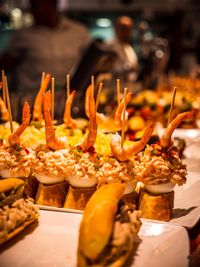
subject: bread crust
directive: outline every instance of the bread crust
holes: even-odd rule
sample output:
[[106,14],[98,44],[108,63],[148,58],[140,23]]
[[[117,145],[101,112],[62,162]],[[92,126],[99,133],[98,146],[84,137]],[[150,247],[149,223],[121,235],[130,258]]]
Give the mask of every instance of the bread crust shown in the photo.
[[75,188],[71,186],[70,186],[68,191],[67,194],[64,205],[64,208],[76,209],[80,210],[84,210],[85,207],[87,203],[93,194],[96,190],[96,187],[86,188]]
[[38,191],[36,197],[36,204],[41,205],[59,207],[59,208],[63,207],[64,203],[68,188],[68,186],[67,182],[62,182],[60,183],[59,183],[51,185],[44,185],[40,183],[38,189]]
[[174,199],[174,191],[168,193],[164,193],[159,195],[155,195],[150,193],[143,189],[141,192],[139,202],[139,208],[142,212],[142,217],[148,219],[158,220],[165,221],[169,221],[171,218],[173,213]]
[[[110,184],[103,186],[93,194],[86,206],[83,217],[80,227],[79,237],[78,258],[78,266],[81,267],[88,266],[85,261],[84,256],[92,260],[96,259],[100,254],[108,243],[112,233],[113,229],[114,222],[115,216],[117,212],[118,206],[119,201],[123,195],[125,188],[124,184],[118,183],[110,183]],[[102,227],[96,227],[98,223]]]
[[[10,178],[6,179],[1,179],[0,182],[0,193],[4,193],[3,192],[5,193],[10,191],[16,187],[24,184],[25,186],[25,182],[23,180],[16,178]],[[19,188],[21,188],[20,192],[21,191],[23,191],[23,186]]]

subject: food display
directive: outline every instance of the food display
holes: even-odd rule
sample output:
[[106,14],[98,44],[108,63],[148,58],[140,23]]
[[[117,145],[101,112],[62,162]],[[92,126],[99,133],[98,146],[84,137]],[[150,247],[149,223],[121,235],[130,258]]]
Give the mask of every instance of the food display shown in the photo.
[[[0,129],[0,245],[10,239],[30,224],[38,219],[38,208],[61,212],[84,213],[80,225],[77,258],[77,267],[102,266],[125,266],[126,262],[133,257],[136,249],[134,242],[141,226],[141,218],[171,222],[175,214],[176,185],[183,186],[187,183],[187,166],[182,160],[183,150],[188,144],[179,138],[179,148],[171,137],[177,127],[186,125],[188,121],[192,124],[197,118],[197,111],[195,105],[184,109],[177,109],[177,99],[184,99],[177,97],[171,112],[166,112],[162,130],[159,134],[158,120],[160,122],[165,108],[158,108],[162,103],[158,92],[142,92],[136,96],[126,90],[111,115],[97,112],[99,101],[98,97],[100,90],[95,98],[94,84],[89,85],[86,91],[85,102],[85,108],[86,118],[72,118],[72,105],[77,92],[68,90],[62,122],[59,126],[54,118],[53,92],[48,90],[51,74],[43,75],[38,94],[35,101],[32,117],[28,102],[24,103],[21,124],[13,122],[8,111],[3,110],[7,108],[2,98],[2,122]],[[170,102],[166,93],[165,97],[169,107]]]

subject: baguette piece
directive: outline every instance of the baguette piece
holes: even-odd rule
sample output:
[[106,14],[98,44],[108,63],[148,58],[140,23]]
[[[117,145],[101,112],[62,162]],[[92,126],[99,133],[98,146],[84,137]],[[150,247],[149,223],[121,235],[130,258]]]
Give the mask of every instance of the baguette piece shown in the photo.
[[83,218],[80,227],[79,234],[78,257],[78,262],[77,266],[80,267],[120,267],[124,265],[133,250],[133,241],[140,228],[141,224],[138,212],[131,212],[127,210],[125,204],[121,201],[125,188],[125,186],[121,183],[111,183],[103,186],[95,192],[88,202],[84,211]]
[[36,197],[36,204],[40,205],[57,207],[59,208],[63,207],[68,188],[68,183],[65,181],[63,182],[50,185],[45,185],[41,183],[39,183],[39,186],[38,191]]
[[96,188],[95,186],[90,188],[75,188],[71,186],[70,186],[65,200],[64,207],[65,208],[76,209],[80,210],[84,210],[85,207],[90,198],[96,190]]
[[7,178],[9,179],[4,179],[0,180],[0,194],[2,193],[6,193],[4,194],[11,192],[9,191],[15,190],[19,192],[19,191],[22,192],[24,188],[25,182],[23,180],[16,178]]
[[165,221],[169,221],[171,218],[173,213],[174,201],[174,191],[157,195],[152,194],[143,189],[141,192],[139,200],[139,208],[142,212],[142,217],[148,219],[158,220]]

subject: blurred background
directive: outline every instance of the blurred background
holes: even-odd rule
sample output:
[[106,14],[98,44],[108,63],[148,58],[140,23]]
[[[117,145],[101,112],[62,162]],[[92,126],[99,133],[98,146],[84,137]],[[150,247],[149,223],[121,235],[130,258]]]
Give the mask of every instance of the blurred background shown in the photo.
[[[168,64],[168,68],[180,73],[189,74],[192,72],[199,59],[200,19],[199,15],[200,9],[200,4],[198,0],[171,0],[167,1],[151,0],[83,0],[59,0],[59,10],[70,17],[83,23],[88,27],[92,37],[107,40],[111,39],[114,35],[113,24],[118,16],[123,15],[128,15],[133,18],[136,24],[134,28],[132,40],[139,57],[140,50],[138,46],[140,39],[140,24],[145,21],[148,24],[144,30],[145,38],[149,41],[157,36],[165,38],[169,41],[170,53],[170,59]],[[6,49],[14,30],[23,27],[28,27],[33,23],[33,19],[29,11],[29,5],[27,0],[0,0],[0,54]]]
[[[128,16],[134,21],[134,25],[131,36],[131,44],[137,56],[138,60],[137,76],[134,80],[134,90],[149,89],[154,89],[158,86],[159,82],[164,76],[173,74],[191,77],[199,77],[200,53],[200,4],[198,0],[171,0],[167,1],[153,0],[70,0],[58,0],[58,8],[60,13],[65,16],[84,25],[87,28],[95,46],[90,48],[90,53],[86,54],[85,58],[81,56],[79,63],[72,75],[72,86],[76,89],[82,90],[88,83],[90,75],[95,73],[88,67],[91,66],[94,70],[94,66],[97,62],[93,62],[95,53],[106,50],[102,45],[115,37],[115,23],[120,16]],[[4,53],[8,47],[14,32],[23,28],[28,28],[32,26],[34,22],[30,9],[30,3],[26,0],[0,0],[0,55]],[[105,72],[97,68],[96,73]],[[13,86],[11,81],[11,88],[15,88],[15,83]],[[83,64],[81,66],[81,60],[85,60]],[[105,77],[101,78],[104,82]],[[110,83],[108,86],[113,87]],[[38,76],[38,84],[40,78]]]

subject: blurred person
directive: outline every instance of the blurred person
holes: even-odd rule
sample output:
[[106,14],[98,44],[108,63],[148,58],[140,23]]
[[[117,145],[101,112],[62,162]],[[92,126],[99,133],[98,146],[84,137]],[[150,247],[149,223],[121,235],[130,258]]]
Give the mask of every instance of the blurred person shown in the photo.
[[0,58],[0,67],[11,72],[13,79],[13,84],[18,96],[23,104],[23,100],[28,100],[30,104],[33,104],[33,100],[38,91],[42,72],[51,73],[55,80],[57,92],[55,97],[61,108],[59,110],[63,111],[64,99],[62,89],[64,87],[66,74],[71,73],[73,69],[79,61],[85,50],[88,46],[90,42],[90,36],[88,31],[84,26],[65,17],[60,15],[57,8],[58,0],[30,0],[31,12],[34,18],[34,25],[29,28],[18,30],[13,34],[13,37],[7,50]]
[[[114,85],[115,87],[116,79],[118,78],[122,79],[121,80],[122,87],[126,87],[128,86],[131,91],[130,84],[137,80],[138,59],[137,55],[132,45],[132,34],[134,26],[134,21],[130,17],[126,16],[121,16],[116,20],[115,31],[115,37],[111,40],[106,43],[105,46],[107,50],[113,52],[112,56],[102,58],[102,60],[97,68],[100,73],[107,73],[105,77],[111,77],[111,84],[113,80]],[[108,73],[112,76],[107,75]]]
[[151,42],[150,44],[149,55],[146,61],[146,65],[144,67],[143,72],[143,76],[142,78],[144,87],[148,89],[155,89],[163,83],[166,78],[167,73],[167,69],[170,55],[169,44],[167,39],[159,37],[154,37]]

